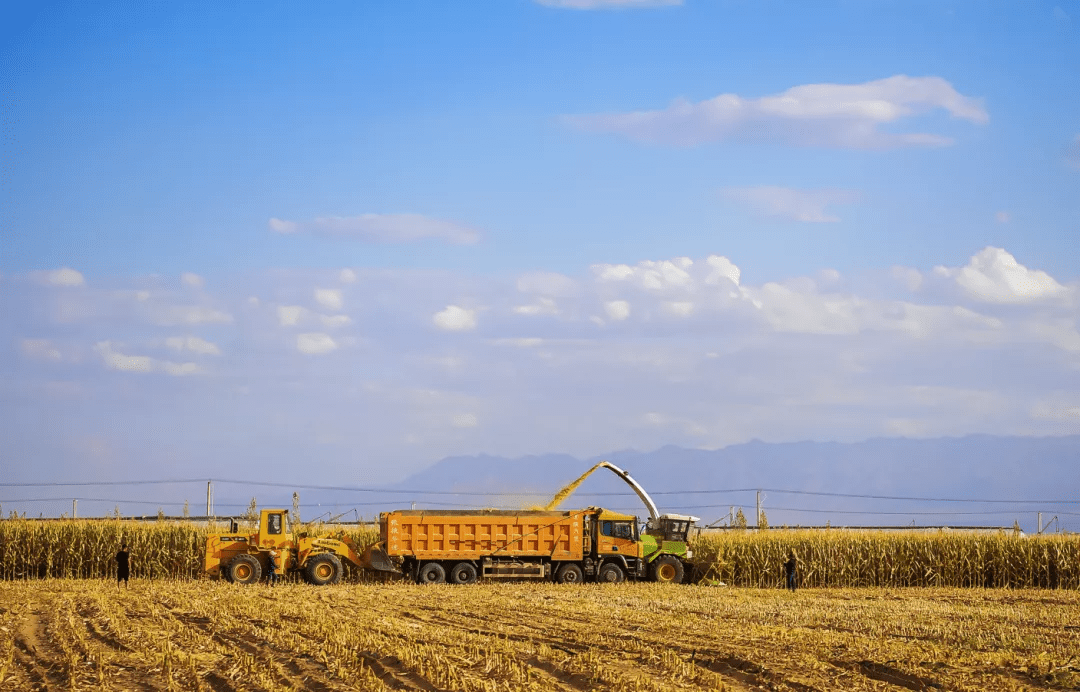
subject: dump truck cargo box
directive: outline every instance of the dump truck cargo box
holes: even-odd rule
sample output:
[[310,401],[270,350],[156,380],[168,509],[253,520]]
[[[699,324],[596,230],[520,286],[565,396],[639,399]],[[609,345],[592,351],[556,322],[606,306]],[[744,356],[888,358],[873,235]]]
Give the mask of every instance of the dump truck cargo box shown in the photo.
[[399,510],[383,514],[380,519],[381,531],[388,555],[392,557],[412,557],[418,560],[478,560],[482,558],[545,557],[554,560],[581,560],[583,556],[583,511],[450,510]]

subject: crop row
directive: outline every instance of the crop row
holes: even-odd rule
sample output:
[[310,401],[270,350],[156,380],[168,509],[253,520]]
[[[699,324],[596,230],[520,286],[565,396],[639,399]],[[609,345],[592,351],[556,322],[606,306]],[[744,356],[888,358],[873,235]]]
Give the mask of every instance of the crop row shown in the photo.
[[[736,586],[771,588],[783,586],[785,561],[794,553],[798,564],[798,583],[803,587],[897,587],[1080,588],[1080,535],[1017,536],[1005,534],[859,532],[842,530],[814,531],[769,530],[760,532],[703,533],[693,540],[695,580],[717,580]],[[136,523],[120,520],[91,520],[41,521],[0,519],[0,579],[57,578],[100,578],[115,575],[114,557],[121,543],[127,543],[132,557],[132,574],[139,578],[193,578],[200,575],[206,535],[222,528],[190,523]],[[350,537],[361,547],[377,541],[377,534],[369,529],[350,532]],[[327,533],[320,527],[308,527],[315,534]]]

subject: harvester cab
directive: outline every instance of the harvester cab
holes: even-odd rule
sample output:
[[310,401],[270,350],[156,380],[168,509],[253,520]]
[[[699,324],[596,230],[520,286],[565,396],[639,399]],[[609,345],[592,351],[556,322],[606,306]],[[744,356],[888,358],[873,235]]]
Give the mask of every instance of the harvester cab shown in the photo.
[[643,556],[650,566],[650,574],[654,580],[665,582],[681,582],[688,571],[693,554],[689,546],[689,534],[695,522],[699,521],[699,517],[677,514],[660,514],[653,500],[640,484],[626,471],[606,461],[597,465],[608,468],[628,484],[635,492],[649,511],[650,515],[640,536]]

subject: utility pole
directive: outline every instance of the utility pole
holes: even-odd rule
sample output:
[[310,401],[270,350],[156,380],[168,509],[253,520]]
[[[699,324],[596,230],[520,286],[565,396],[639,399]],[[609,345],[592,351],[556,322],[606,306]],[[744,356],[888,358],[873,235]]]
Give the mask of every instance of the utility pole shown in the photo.
[[208,479],[207,487],[206,510],[206,516],[208,521],[212,515],[213,509],[213,498],[212,481]]
[[72,502],[73,502],[72,513],[72,519],[77,518],[77,499],[73,499]]
[[735,518],[734,506],[729,506],[729,526],[734,526]]
[[756,494],[756,528],[759,529],[761,528],[761,492],[759,489]]
[[1041,535],[1043,531],[1042,516],[1042,512],[1038,512],[1037,517],[1037,535]]

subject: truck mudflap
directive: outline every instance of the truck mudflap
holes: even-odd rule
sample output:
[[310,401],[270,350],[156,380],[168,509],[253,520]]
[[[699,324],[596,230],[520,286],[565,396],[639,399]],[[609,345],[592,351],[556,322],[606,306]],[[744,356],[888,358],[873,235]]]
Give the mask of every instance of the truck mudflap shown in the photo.
[[400,574],[400,570],[394,565],[390,558],[380,544],[373,544],[366,549],[363,556],[363,567],[377,571],[390,572]]

